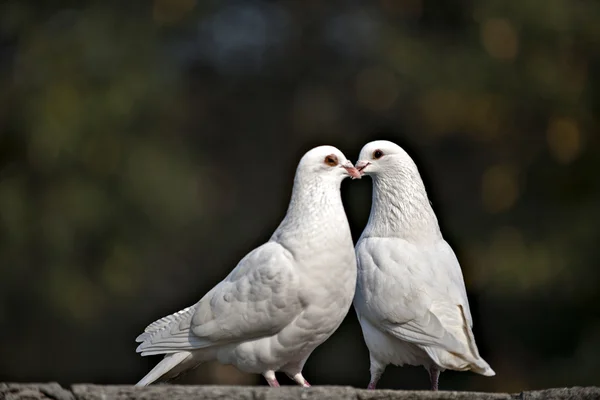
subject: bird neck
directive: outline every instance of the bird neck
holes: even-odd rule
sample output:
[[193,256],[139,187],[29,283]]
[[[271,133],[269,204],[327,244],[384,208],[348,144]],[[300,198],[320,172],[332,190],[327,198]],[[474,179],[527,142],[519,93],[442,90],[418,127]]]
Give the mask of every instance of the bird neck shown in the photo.
[[373,176],[373,191],[371,211],[367,226],[363,233],[362,237],[398,237],[413,241],[425,241],[439,238],[441,235],[437,219],[429,201],[423,182],[415,166],[414,168],[406,168]]
[[295,179],[290,203],[285,217],[271,238],[289,249],[293,247],[297,251],[305,250],[309,252],[317,251],[321,248],[330,246],[336,242],[347,242],[352,246],[352,241],[348,223],[341,199],[340,189],[341,181],[313,176],[306,178],[298,175]]

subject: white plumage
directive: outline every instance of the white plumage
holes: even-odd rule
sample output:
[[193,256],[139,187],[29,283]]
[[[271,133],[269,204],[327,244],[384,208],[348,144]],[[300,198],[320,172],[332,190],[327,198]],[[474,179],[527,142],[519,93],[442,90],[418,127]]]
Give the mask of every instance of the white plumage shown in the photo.
[[224,364],[232,364],[246,372],[263,374],[271,386],[278,386],[274,371],[283,371],[300,385],[309,386],[301,373],[305,362],[315,348],[326,340],[338,327],[349,310],[356,285],[356,260],[349,227],[341,200],[340,187],[341,181],[348,176],[359,177],[358,172],[339,150],[330,146],[320,146],[306,153],[297,167],[292,195],[286,216],[268,242],[252,251],[242,259],[232,272],[194,305],[150,324],[136,340],[141,343],[137,349],[142,355],[165,354],[165,358],[139,382],[137,386],[145,386],[159,379],[169,379],[203,362],[215,359]]
[[370,354],[371,372],[370,388],[374,388],[387,365],[422,365],[430,372],[432,389],[437,390],[440,371],[447,369],[463,371],[470,370],[486,376],[494,376],[494,372],[479,354],[472,331],[473,324],[460,265],[452,249],[443,238],[416,165],[407,153],[396,144],[386,141],[376,141],[365,145],[361,151],[356,167],[362,174],[371,175],[373,182],[373,199],[369,220],[356,246],[357,261],[359,270],[354,304]]

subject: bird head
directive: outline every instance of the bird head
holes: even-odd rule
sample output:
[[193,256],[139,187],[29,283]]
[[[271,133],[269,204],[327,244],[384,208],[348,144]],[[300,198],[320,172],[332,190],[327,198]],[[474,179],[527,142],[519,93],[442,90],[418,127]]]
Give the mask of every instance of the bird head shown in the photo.
[[305,171],[315,173],[323,177],[338,180],[342,180],[348,177],[355,179],[360,179],[361,175],[351,162],[347,160],[343,153],[338,149],[332,146],[319,146],[307,152],[302,158],[298,166],[298,171]]
[[361,175],[378,175],[391,168],[400,164],[414,164],[408,154],[399,146],[389,141],[381,140],[371,142],[365,145],[360,152],[359,158],[355,166]]

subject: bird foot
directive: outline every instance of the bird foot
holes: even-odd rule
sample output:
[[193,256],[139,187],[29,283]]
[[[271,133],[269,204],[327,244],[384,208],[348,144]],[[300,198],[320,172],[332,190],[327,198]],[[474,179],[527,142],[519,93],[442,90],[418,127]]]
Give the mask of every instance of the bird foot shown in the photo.
[[279,382],[275,379],[272,380],[268,379],[267,378],[267,383],[268,383],[270,387],[280,387],[280,386]]
[[295,374],[292,378],[297,384],[303,387],[311,387],[311,386],[307,380],[303,377],[301,373]]
[[280,387],[280,385],[276,378],[275,373],[274,371],[268,371],[263,374],[263,375],[265,378],[270,387]]

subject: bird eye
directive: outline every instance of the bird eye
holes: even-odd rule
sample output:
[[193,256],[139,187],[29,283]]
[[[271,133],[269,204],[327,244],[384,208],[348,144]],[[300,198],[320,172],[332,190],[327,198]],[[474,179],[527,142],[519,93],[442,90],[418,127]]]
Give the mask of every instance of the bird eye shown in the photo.
[[378,159],[382,157],[384,155],[382,151],[380,150],[375,150],[373,153],[373,159]]
[[325,157],[324,163],[332,167],[338,165],[338,158],[334,155],[329,155]]

